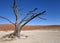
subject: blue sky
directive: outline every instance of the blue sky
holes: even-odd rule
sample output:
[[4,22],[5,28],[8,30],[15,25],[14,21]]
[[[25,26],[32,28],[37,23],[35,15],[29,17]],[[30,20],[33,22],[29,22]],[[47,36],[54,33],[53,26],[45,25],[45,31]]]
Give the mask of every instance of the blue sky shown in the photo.
[[[18,9],[23,8],[22,11],[19,12],[20,17],[19,20],[19,21],[25,16],[27,12],[34,9],[34,8],[38,8],[39,9],[35,12],[38,13],[42,11],[46,10],[46,13],[42,16],[41,17],[48,19],[46,20],[42,20],[38,18],[36,18],[29,22],[27,25],[60,25],[60,0],[17,0],[18,8],[20,8]],[[13,1],[14,0],[0,0],[0,16],[3,16],[9,19],[14,22],[15,21],[15,17],[11,7],[12,7]],[[9,22],[5,20],[0,18],[0,24],[9,24]]]

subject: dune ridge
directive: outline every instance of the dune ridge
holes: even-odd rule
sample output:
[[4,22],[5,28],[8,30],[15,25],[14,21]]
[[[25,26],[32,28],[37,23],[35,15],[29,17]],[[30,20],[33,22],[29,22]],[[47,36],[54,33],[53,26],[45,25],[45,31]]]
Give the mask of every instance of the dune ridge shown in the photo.
[[[60,29],[60,25],[47,25],[43,26],[39,25],[31,26],[27,25],[25,26],[24,26],[22,30],[31,30],[42,29]],[[0,24],[0,30],[14,30],[15,29],[14,25],[10,24]]]

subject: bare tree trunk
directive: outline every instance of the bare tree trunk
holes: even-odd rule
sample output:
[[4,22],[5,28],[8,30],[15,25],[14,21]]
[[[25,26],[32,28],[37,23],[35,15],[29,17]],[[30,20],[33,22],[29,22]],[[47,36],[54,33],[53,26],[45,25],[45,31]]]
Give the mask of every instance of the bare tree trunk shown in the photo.
[[20,34],[19,29],[20,29],[19,25],[16,25],[15,27],[14,36],[20,37]]
[[40,13],[35,15],[36,16],[31,16],[31,18],[25,22],[21,27],[19,23],[18,25],[17,19],[16,22],[14,34],[14,36],[19,37],[20,37],[20,33],[23,27],[29,22],[33,19],[45,13],[47,11],[44,11]]
[[[37,10],[37,8],[35,8],[33,11],[30,11],[20,22],[18,22],[19,15],[18,15],[18,9],[16,4],[16,0],[14,0],[14,3],[13,3],[13,11],[16,18],[16,22],[14,23],[9,20],[10,20],[4,17],[2,17],[0,16],[0,18],[2,18],[7,20],[15,26],[15,29],[14,32],[8,35],[4,36],[5,37],[8,36],[9,38],[18,37],[19,38],[20,37],[20,33],[21,33],[22,28],[29,22],[33,19],[37,17],[44,14],[46,11],[44,11],[40,13],[30,16],[29,18],[27,18],[30,13],[34,12],[35,10]],[[21,25],[22,22],[23,24]],[[25,21],[25,23],[23,23]],[[26,18],[27,18],[27,19]],[[20,25],[21,25],[21,26]]]
[[16,19],[15,26],[15,30],[13,34],[15,36],[20,37],[20,33],[19,30],[20,28],[18,22],[19,15],[18,14],[18,10],[16,2],[16,0],[14,0],[13,7],[13,11],[15,15]]

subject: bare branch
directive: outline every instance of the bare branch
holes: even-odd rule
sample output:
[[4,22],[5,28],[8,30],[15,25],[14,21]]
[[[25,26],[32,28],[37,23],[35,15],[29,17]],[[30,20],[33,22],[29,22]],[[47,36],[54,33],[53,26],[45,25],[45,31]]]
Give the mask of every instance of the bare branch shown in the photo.
[[39,17],[38,16],[39,19],[46,20],[45,18]]
[[14,0],[13,7],[12,6],[15,16],[18,16],[18,12],[16,0]]
[[32,9],[34,10],[28,12],[25,17],[21,20],[22,21],[18,23],[20,24],[25,21],[26,21],[28,20],[24,20],[28,17],[29,14],[34,14],[32,13],[38,9],[36,8]]
[[0,16],[0,18],[4,19],[8,21],[14,25],[14,23],[7,18]]
[[31,14],[37,10],[37,8],[32,9],[34,10],[28,12],[27,15]]
[[16,0],[14,0],[13,7],[14,8],[18,7],[17,6]]
[[13,7],[13,11],[15,15],[16,19],[15,25],[16,24],[18,23],[18,19],[19,15],[18,14],[18,10],[16,0],[14,0]]
[[[39,19],[46,20],[46,18],[43,18],[38,16]],[[34,14],[38,14],[36,13],[32,13],[34,17]]]
[[20,30],[21,30],[23,26],[24,26],[33,19],[44,14],[46,11],[42,11],[44,12],[39,13],[32,17],[21,26]]

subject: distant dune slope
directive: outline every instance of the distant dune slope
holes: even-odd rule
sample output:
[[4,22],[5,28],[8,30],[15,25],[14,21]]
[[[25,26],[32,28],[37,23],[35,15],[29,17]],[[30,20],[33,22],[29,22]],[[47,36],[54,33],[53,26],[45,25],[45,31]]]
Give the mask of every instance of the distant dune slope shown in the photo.
[[[36,26],[24,26],[22,30],[30,30],[41,29],[60,29],[60,25],[53,25],[41,26],[37,25],[39,26],[34,25]],[[10,24],[0,24],[0,30],[14,30],[15,29],[14,25]]]

